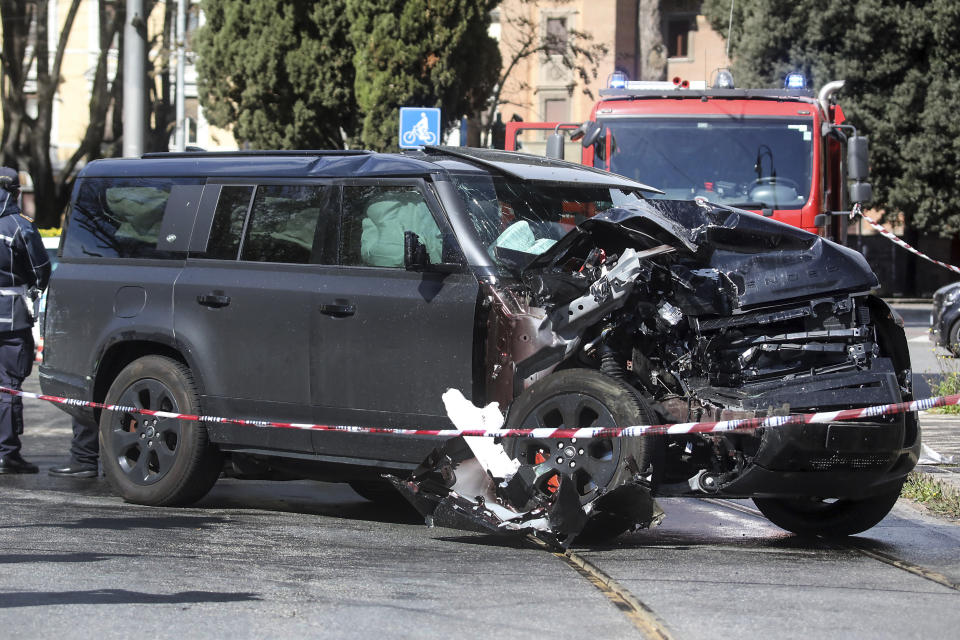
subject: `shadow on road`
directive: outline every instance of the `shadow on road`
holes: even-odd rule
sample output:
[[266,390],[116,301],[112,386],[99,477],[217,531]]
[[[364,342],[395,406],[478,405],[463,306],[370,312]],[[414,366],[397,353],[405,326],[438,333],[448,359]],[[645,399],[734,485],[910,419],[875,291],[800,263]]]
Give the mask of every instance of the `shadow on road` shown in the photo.
[[100,589],[102,590],[47,592],[5,592],[0,603],[0,609],[7,608],[78,604],[103,605],[136,604],[189,604],[258,601],[262,598],[257,594],[243,592],[239,593],[210,592],[206,591],[188,591],[171,594],[155,594],[118,589]]

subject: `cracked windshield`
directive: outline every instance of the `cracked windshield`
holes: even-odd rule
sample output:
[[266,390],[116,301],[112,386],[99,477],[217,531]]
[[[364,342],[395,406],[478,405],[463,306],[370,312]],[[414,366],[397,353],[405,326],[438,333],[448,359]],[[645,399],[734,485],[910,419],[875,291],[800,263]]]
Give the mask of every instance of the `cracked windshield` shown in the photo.
[[651,196],[668,199],[688,199],[703,197],[714,202],[747,208],[800,209],[808,199],[811,182],[813,151],[812,122],[800,119],[765,119],[749,122],[739,119],[725,119],[686,117],[619,120],[605,120],[595,165],[602,168],[607,167],[606,148],[608,141],[613,150],[609,160],[609,170],[663,190],[665,195]]
[[452,176],[481,241],[496,264],[510,272],[517,272],[527,265],[534,257],[545,252],[579,223],[607,209],[637,202],[643,198],[637,193],[612,188],[550,183],[536,183],[486,175],[460,174]]

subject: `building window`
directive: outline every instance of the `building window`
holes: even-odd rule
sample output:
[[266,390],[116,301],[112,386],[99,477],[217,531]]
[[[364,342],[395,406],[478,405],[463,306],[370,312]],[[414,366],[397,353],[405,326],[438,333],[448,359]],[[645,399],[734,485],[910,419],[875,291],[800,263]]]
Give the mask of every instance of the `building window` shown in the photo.
[[667,24],[666,43],[669,58],[685,58],[689,57],[689,34],[691,30],[691,21],[688,17],[678,19],[670,19]]
[[546,50],[549,55],[562,55],[566,52],[568,41],[568,37],[567,22],[566,18],[559,17],[557,18],[547,18],[546,23]]
[[568,101],[565,97],[560,99],[544,99],[544,111],[545,121],[550,122],[566,122],[569,118],[569,110]]

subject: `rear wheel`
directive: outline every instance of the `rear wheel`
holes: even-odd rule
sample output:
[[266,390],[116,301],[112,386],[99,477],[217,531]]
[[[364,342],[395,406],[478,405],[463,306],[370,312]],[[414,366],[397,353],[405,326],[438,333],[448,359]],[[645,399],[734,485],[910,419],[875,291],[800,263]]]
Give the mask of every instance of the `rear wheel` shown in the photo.
[[[552,374],[533,385],[517,398],[511,407],[506,424],[507,428],[609,428],[653,424],[653,413],[645,401],[626,383],[597,371],[586,369],[569,369]],[[586,504],[604,493],[617,487],[637,473],[644,471],[650,460],[650,453],[645,438],[625,438],[542,439],[530,438],[504,438],[504,447],[508,455],[534,468],[536,477],[535,490],[547,498],[559,487],[559,475],[565,475],[574,480],[582,504]]]
[[897,490],[861,500],[809,498],[753,498],[754,502],[760,511],[774,524],[786,530],[802,536],[838,537],[851,535],[865,531],[876,525],[890,512],[900,495],[899,486]]
[[[103,411],[100,421],[101,460],[106,477],[118,494],[128,501],[141,504],[166,506],[187,504],[199,499],[208,492],[219,476],[222,461],[218,448],[209,442],[206,428],[200,422],[158,417],[123,411]],[[189,369],[182,364],[167,357],[153,355],[138,359],[122,370],[108,390],[105,403],[175,413],[198,414],[200,409],[199,395]]]

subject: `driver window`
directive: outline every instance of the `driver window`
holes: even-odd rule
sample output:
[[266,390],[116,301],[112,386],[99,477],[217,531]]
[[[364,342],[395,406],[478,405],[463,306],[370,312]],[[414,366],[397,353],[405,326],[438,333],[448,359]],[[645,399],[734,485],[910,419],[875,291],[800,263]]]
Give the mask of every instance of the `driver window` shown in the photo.
[[404,268],[404,232],[411,231],[415,232],[427,249],[432,264],[441,263],[443,241],[441,231],[429,209],[423,196],[415,187],[398,185],[380,186],[347,186],[343,188],[342,224],[340,246],[340,260],[342,265]]

